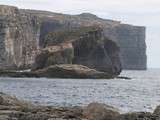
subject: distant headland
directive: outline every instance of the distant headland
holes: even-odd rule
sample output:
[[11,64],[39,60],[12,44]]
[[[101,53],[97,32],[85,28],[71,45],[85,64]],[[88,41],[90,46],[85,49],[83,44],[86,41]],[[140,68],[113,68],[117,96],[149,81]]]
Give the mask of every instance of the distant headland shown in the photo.
[[[17,7],[2,5],[0,5],[0,28],[1,26],[0,35],[0,70],[1,68],[0,76],[22,77],[50,77],[73,78],[112,78],[120,74],[123,68],[124,69],[144,70],[147,68],[146,63],[147,60],[146,55],[145,31],[145,27],[141,26],[136,26],[124,24],[118,21],[108,20],[100,18],[95,15],[88,13],[83,13],[79,15],[72,15],[62,14],[45,11],[32,10],[24,9],[18,9]],[[31,69],[31,72],[18,72],[14,70],[23,70],[25,69]]]

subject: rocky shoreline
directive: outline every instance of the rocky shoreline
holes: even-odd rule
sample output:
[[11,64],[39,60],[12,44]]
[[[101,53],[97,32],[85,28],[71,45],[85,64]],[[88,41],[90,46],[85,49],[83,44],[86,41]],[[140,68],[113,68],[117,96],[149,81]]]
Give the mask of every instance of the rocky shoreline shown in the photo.
[[137,112],[121,114],[118,109],[111,106],[106,105],[101,103],[90,103],[88,106],[84,107],[77,107],[79,106],[71,107],[61,107],[45,106],[35,105],[31,103],[24,101],[3,93],[0,93],[0,120],[160,120],[160,106],[159,106],[155,109],[153,113],[145,112]]

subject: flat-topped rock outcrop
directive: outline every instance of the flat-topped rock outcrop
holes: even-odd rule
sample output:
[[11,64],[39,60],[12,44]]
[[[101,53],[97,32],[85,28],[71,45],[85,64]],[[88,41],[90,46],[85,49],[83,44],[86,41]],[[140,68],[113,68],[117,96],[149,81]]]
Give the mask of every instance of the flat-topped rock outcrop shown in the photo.
[[82,65],[72,64],[61,64],[57,65],[57,64],[55,65],[51,65],[47,67],[40,69],[32,71],[22,71],[6,70],[1,70],[0,72],[0,76],[3,77],[33,77],[40,78],[38,77],[55,78],[64,78],[81,79],[106,79],[115,78],[117,75],[112,74],[105,72],[98,71],[94,69],[92,69]]
[[70,64],[63,64],[59,65],[56,65],[50,66],[46,68],[35,71],[36,75],[40,77],[55,78],[70,78],[85,79],[83,78],[88,79],[107,79],[116,77],[112,74],[107,73],[105,72],[101,72],[94,69],[91,69],[87,67],[82,65]]

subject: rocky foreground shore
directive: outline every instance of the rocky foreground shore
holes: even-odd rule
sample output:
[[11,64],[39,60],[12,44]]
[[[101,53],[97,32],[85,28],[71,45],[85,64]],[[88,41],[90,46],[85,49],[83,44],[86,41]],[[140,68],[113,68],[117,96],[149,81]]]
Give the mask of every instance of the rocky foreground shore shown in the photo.
[[0,120],[160,120],[160,106],[159,106],[155,109],[153,113],[145,112],[138,112],[130,113],[120,114],[119,110],[115,108],[114,107],[99,103],[92,103],[85,107],[59,107],[45,106],[35,105],[31,103],[25,101],[19,100],[15,97],[13,97],[3,93],[0,93]]

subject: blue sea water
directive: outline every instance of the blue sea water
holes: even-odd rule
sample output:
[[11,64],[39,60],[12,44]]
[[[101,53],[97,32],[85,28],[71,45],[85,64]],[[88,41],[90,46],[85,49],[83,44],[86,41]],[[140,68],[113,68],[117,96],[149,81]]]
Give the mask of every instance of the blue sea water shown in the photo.
[[131,77],[131,80],[119,79],[111,79],[107,80],[103,79],[59,79],[35,78],[0,78],[0,91],[16,96],[21,99],[28,100],[38,104],[58,106],[83,106],[88,104],[92,102],[96,102],[105,103],[113,106],[119,108],[121,112],[146,111],[153,111],[157,105],[160,105],[160,69],[150,69],[146,71],[138,71],[128,70],[122,72],[121,76]]

